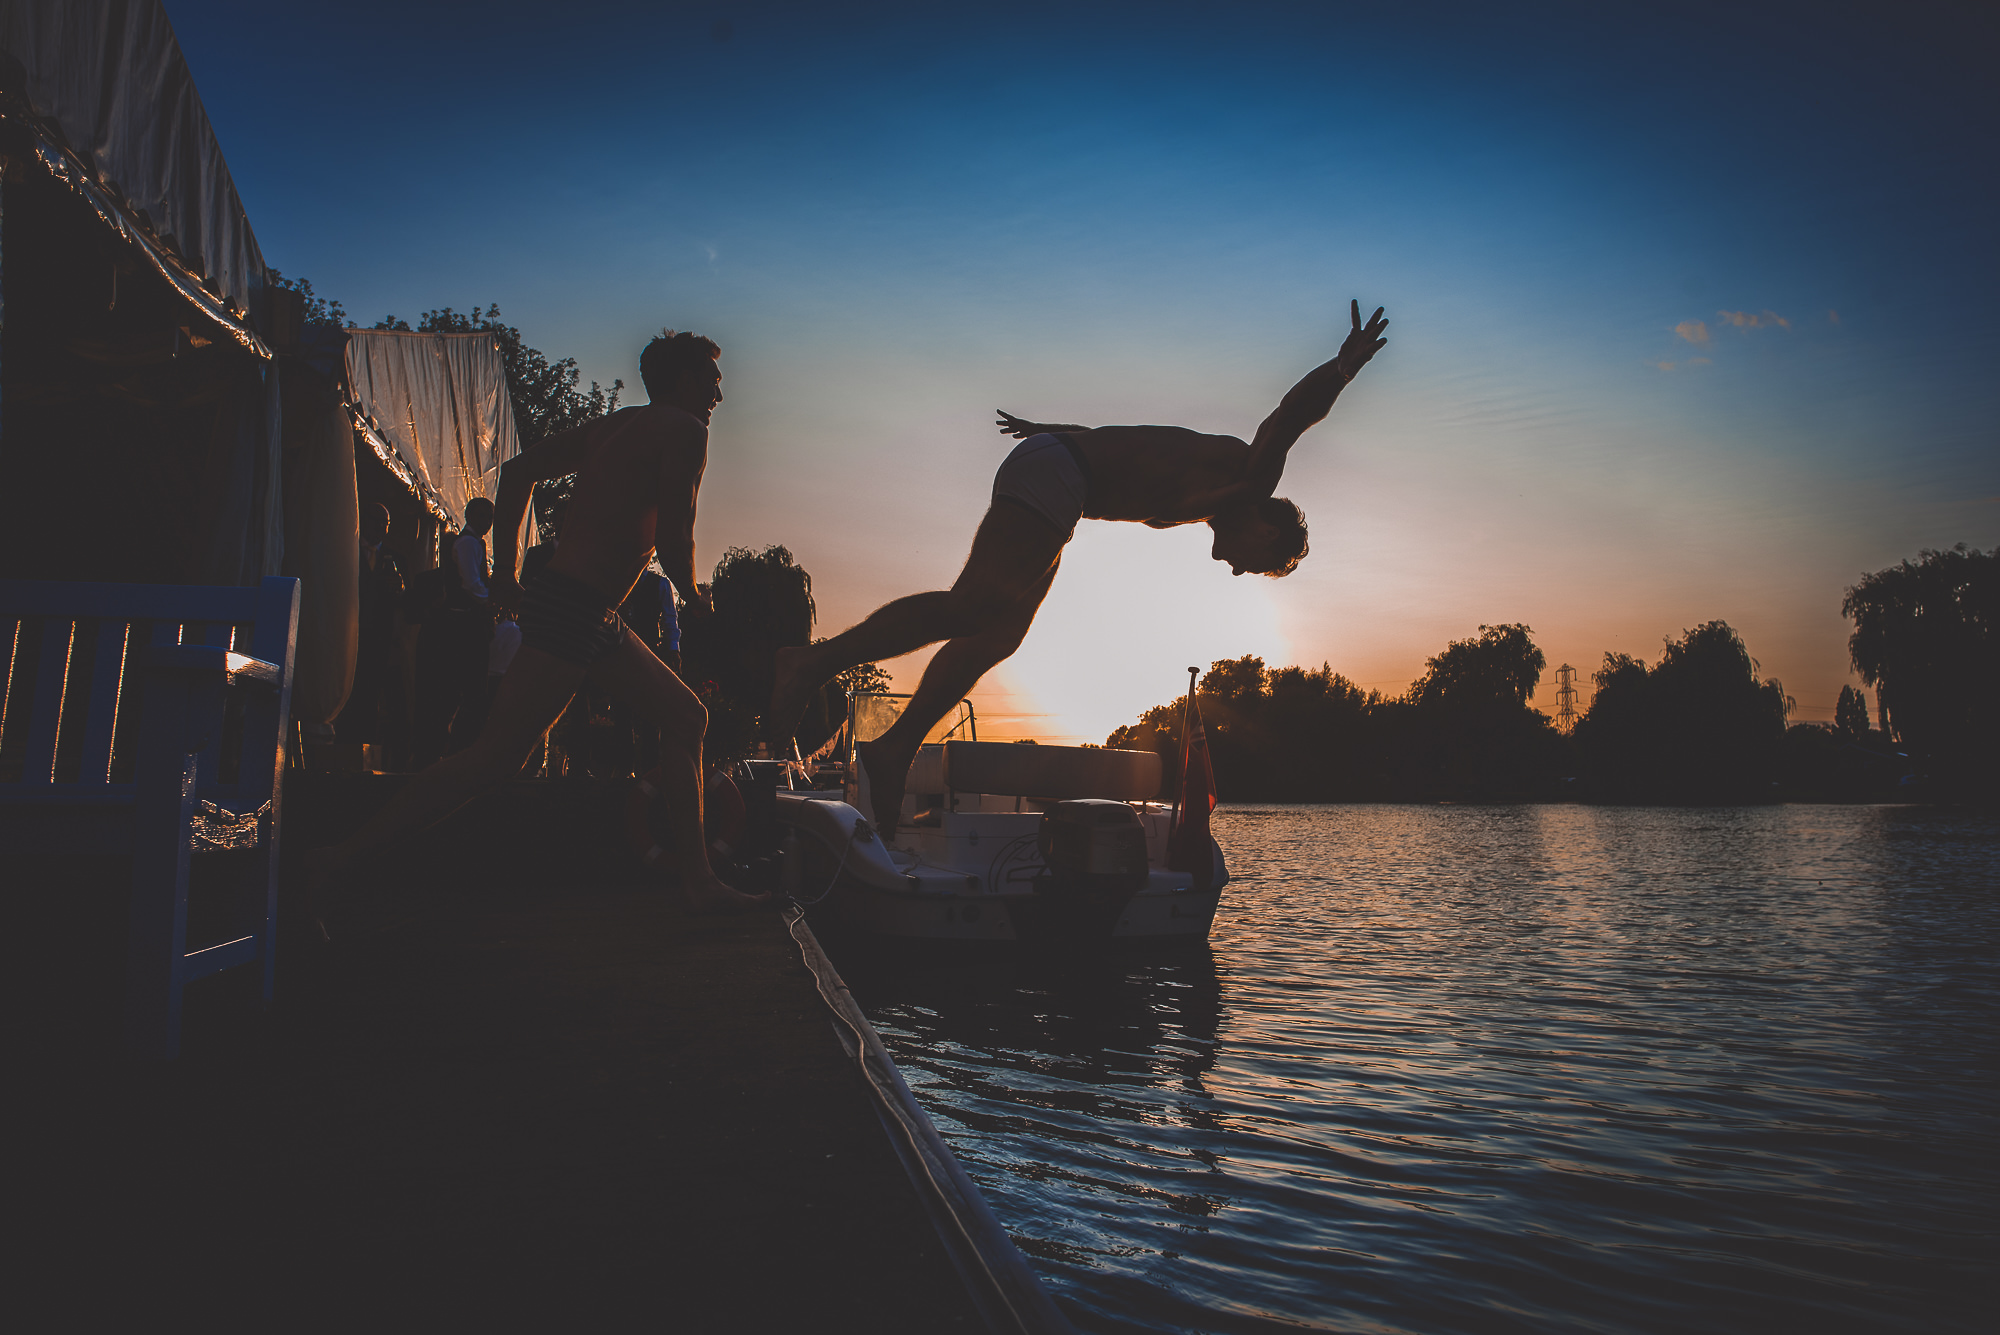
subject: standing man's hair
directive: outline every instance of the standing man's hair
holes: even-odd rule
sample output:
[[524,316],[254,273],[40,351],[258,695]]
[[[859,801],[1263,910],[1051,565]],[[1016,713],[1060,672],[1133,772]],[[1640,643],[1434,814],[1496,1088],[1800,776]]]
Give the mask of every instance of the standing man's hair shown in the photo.
[[720,346],[704,336],[690,332],[665,329],[643,349],[640,360],[640,375],[650,398],[657,400],[667,392],[676,376],[684,370],[719,358]]

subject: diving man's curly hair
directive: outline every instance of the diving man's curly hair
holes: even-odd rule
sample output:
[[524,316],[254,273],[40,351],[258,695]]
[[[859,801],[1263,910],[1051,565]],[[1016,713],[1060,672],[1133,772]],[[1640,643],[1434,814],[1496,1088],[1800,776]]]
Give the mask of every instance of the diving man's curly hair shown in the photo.
[[1272,578],[1283,578],[1294,571],[1309,551],[1307,524],[1302,512],[1296,504],[1284,498],[1270,497],[1255,502],[1253,509],[1256,517],[1276,530],[1272,548],[1273,559],[1279,564],[1260,572]]

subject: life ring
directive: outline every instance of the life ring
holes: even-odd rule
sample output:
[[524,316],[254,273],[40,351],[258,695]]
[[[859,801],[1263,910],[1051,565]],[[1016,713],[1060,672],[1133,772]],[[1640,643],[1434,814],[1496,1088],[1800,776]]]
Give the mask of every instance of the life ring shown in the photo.
[[[671,837],[665,819],[662,769],[656,768],[635,780],[625,808],[627,841],[646,867],[659,866],[668,856]],[[740,792],[730,777],[719,769],[708,772],[704,795],[705,818],[704,830],[712,857],[728,858],[741,840],[747,824],[747,810]]]

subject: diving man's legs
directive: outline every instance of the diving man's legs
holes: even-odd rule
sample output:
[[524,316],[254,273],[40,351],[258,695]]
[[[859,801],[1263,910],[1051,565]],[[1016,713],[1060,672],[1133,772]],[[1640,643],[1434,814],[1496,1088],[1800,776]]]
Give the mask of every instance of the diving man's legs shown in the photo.
[[[1030,621],[1069,537],[1031,511],[1011,502],[996,502],[989,508],[975,536],[965,567],[950,590],[916,594],[886,604],[861,622],[823,644],[780,649],[776,656],[776,680],[771,707],[765,719],[765,736],[776,748],[785,746],[814,691],[847,667],[893,658],[941,640],[972,640],[1011,624],[1022,598],[1035,594],[1028,614]],[[1013,651],[1011,647],[986,663],[986,668]],[[952,695],[946,709],[963,695]]]
[[1052,565],[1039,583],[1017,600],[1004,617],[977,634],[951,639],[932,657],[909,704],[890,729],[876,739],[857,745],[857,754],[868,775],[873,816],[886,841],[892,837],[899,820],[908,770],[924,738],[971,690],[988,671],[1018,649],[1052,583],[1057,567]]

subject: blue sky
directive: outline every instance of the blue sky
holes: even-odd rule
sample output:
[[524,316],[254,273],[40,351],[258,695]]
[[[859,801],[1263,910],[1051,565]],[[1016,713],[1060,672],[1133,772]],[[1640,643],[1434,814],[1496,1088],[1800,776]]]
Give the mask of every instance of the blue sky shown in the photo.
[[1338,347],[1349,295],[1391,308],[1391,346],[1295,453],[1284,486],[1313,523],[1313,557],[1288,581],[1231,580],[1196,534],[1087,523],[1029,643],[978,695],[992,734],[1092,740],[1173,691],[1183,665],[1253,651],[1399,690],[1445,642],[1491,622],[1528,621],[1551,659],[1591,671],[1608,648],[1651,656],[1664,635],[1727,618],[1810,718],[1826,718],[1846,673],[1841,588],[1925,546],[2000,543],[2000,449],[1995,449],[1994,103],[1977,70],[1993,53],[1971,7],[1875,12],[1828,7],[1401,6],[1377,15],[1322,6],[392,6],[292,9],[168,3],[266,256],[362,319],[496,301],[534,346],[636,387],[636,349],[661,324],[702,329],[723,343],[726,384],[698,540],[710,560],[728,545],[786,542],[817,578],[826,634],[897,595],[950,581],[1005,450],[990,409],[1087,422],[1169,422],[1248,435],[1293,380]]

